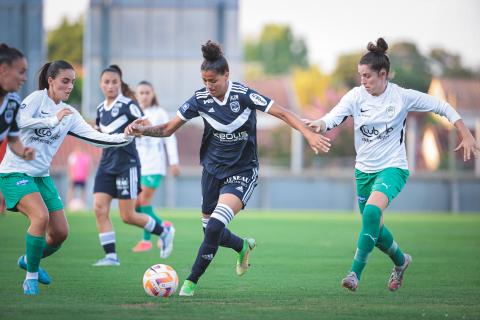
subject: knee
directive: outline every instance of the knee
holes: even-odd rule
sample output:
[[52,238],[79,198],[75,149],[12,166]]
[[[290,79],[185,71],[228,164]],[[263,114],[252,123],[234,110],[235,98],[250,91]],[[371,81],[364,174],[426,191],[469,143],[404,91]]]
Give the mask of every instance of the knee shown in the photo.
[[380,208],[374,205],[366,205],[362,216],[362,222],[368,224],[380,224],[382,212]]
[[120,215],[123,222],[127,224],[135,224],[135,222],[134,215],[132,214],[122,213],[121,211]]
[[95,201],[94,206],[94,211],[97,218],[101,218],[107,216],[108,214],[109,209],[108,206],[101,203],[96,203]]
[[221,234],[225,227],[225,225],[220,221],[214,218],[210,218],[207,225],[205,229],[205,236],[204,238],[206,243],[213,244],[218,244],[220,240]]
[[49,222],[49,216],[48,212],[38,212],[40,213],[30,216],[31,224],[43,230],[46,230]]
[[63,230],[59,231],[58,231],[54,234],[51,235],[52,243],[55,246],[59,246],[67,239],[68,235],[68,229]]

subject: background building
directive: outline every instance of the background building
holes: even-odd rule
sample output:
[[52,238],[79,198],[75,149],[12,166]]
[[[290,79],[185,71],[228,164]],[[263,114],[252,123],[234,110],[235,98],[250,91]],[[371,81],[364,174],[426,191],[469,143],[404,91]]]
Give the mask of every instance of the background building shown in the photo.
[[86,116],[93,117],[96,107],[103,98],[98,84],[101,71],[110,64],[118,64],[123,70],[125,82],[135,85],[143,79],[152,82],[158,95],[160,104],[173,113],[180,104],[191,96],[202,85],[199,70],[202,60],[201,45],[210,39],[221,43],[229,60],[231,71],[236,79],[241,79],[241,51],[238,27],[238,0],[149,0],[137,1],[115,0],[91,0],[86,17],[86,25],[84,41],[84,64],[85,78],[83,94],[83,111]]
[[27,81],[23,86],[19,94],[23,97],[36,89],[36,76],[38,71],[45,61],[46,52],[45,47],[43,25],[43,1],[39,0],[0,0],[0,42],[6,43],[10,46],[20,49],[28,60],[28,77]]

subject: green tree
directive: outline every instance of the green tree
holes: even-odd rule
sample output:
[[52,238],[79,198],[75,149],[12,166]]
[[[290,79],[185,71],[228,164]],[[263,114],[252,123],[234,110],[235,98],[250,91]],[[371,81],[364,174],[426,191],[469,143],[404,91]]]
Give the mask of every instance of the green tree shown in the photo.
[[388,50],[391,63],[391,75],[395,83],[403,87],[417,90],[423,92],[427,92],[429,87],[432,75],[429,66],[428,59],[421,54],[414,43],[406,42],[400,42],[392,45]]
[[265,73],[275,75],[288,73],[295,67],[307,68],[309,66],[308,57],[308,50],[305,41],[301,38],[296,38],[293,34],[289,26],[281,25],[271,24],[265,26],[258,41],[251,39],[245,42],[245,60],[248,62],[259,62],[262,66]]
[[361,52],[354,52],[340,55],[337,59],[336,66],[332,74],[333,82],[335,86],[340,87],[352,88],[359,85],[358,70],[357,66],[362,54]]
[[83,33],[84,28],[83,17],[81,17],[76,21],[70,23],[65,16],[60,25],[54,29],[48,32],[47,37],[48,59],[50,60],[65,60],[76,65],[82,65],[83,59]]
[[449,52],[442,48],[435,48],[430,51],[429,56],[431,62],[432,72],[437,75],[448,77],[469,78],[474,77],[474,72],[466,68],[462,65],[461,57],[458,55]]
[[47,37],[47,55],[49,61],[58,60],[64,60],[72,63],[77,71],[76,76],[76,83],[68,101],[68,103],[77,107],[81,106],[82,79],[80,70],[81,71],[83,59],[83,38],[84,28],[83,17],[79,17],[78,21],[69,22],[65,16],[58,27],[48,32]]

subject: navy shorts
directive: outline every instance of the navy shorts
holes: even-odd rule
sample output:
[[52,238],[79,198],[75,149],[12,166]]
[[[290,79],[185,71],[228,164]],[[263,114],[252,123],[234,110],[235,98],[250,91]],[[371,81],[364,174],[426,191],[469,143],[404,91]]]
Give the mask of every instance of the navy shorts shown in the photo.
[[202,184],[202,213],[211,214],[217,205],[219,196],[226,193],[233,194],[239,198],[242,202],[244,208],[257,185],[258,175],[258,168],[251,168],[223,179],[218,179],[204,169],[202,175],[201,186]]
[[117,199],[136,199],[141,189],[139,176],[140,174],[140,167],[131,167],[117,174],[108,173],[99,168],[96,175],[94,185],[94,193],[100,192],[108,194]]

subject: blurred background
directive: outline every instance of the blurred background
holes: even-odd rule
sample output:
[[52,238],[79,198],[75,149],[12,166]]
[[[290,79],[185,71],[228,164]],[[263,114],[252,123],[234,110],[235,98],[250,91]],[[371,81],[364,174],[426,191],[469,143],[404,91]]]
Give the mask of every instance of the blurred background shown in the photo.
[[[232,80],[242,82],[304,117],[316,118],[328,112],[348,90],[358,85],[357,63],[369,42],[383,36],[389,44],[392,82],[404,87],[419,90],[447,101],[459,112],[474,135],[480,140],[480,3],[474,0],[445,0],[365,1],[249,0],[0,0],[0,41],[23,50],[29,62],[29,80],[20,93],[23,98],[36,88],[37,72],[46,60],[64,59],[74,64],[77,74],[75,89],[68,103],[78,108],[87,119],[94,120],[96,106],[103,100],[99,85],[100,71],[113,62],[122,68],[124,81],[132,87],[144,79],[153,83],[160,103],[173,116],[180,105],[202,86],[200,77],[201,45],[210,39],[221,43],[230,64]],[[260,183],[248,205],[252,208],[298,210],[322,209],[335,210],[356,210],[355,184],[353,179],[355,154],[351,121],[330,133],[334,145],[328,155],[314,155],[299,134],[269,115],[258,114],[258,142],[261,168]],[[408,118],[406,143],[411,175],[406,187],[389,210],[400,211],[480,212],[480,160],[463,162],[462,155],[452,153],[458,142],[455,132],[447,121],[431,114],[411,113]],[[166,179],[155,199],[156,205],[165,207],[198,208],[200,201],[200,172],[198,159],[203,123],[199,120],[189,122],[177,134],[183,176]],[[68,190],[68,156],[79,146],[92,157],[92,168],[88,184],[87,204],[91,203],[91,187],[101,151],[68,136],[54,161],[51,171],[63,198]]]

